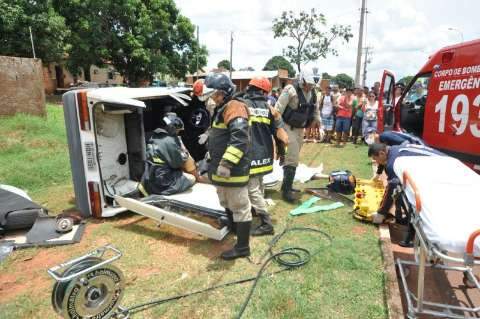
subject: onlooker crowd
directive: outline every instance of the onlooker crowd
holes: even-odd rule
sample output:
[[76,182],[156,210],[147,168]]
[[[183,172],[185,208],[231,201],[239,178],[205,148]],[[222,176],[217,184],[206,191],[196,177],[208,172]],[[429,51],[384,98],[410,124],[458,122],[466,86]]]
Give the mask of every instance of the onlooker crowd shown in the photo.
[[[380,90],[380,82],[375,82],[373,87],[340,88],[336,85],[327,86],[323,89],[318,89],[318,96],[317,103],[321,119],[321,124],[317,127],[313,127],[305,129],[305,142],[315,142],[330,143],[335,142],[335,146],[344,146],[348,140],[355,144],[362,141],[370,134],[377,131],[378,115],[378,102]],[[405,87],[402,83],[395,84],[394,103],[396,104]],[[273,91],[268,98],[273,100],[281,91]],[[389,109],[385,109],[384,117],[386,121],[389,116]],[[422,88],[417,88],[420,93]]]

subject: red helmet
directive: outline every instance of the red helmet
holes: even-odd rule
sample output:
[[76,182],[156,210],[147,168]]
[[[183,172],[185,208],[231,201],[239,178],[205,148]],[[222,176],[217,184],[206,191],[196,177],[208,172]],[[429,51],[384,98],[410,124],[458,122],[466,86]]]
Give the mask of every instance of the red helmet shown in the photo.
[[268,93],[269,92],[271,91],[272,87],[272,86],[270,82],[267,78],[263,77],[255,77],[250,80],[249,85],[256,87]]
[[195,81],[193,85],[193,91],[194,95],[198,97],[202,95],[203,95],[203,91],[204,81],[203,79],[199,79]]

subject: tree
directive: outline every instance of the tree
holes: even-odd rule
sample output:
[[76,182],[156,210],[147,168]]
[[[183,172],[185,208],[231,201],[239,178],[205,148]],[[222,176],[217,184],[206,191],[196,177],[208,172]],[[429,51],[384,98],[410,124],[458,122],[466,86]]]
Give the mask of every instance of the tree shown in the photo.
[[[222,68],[226,70],[230,70],[230,61],[225,59],[223,60],[221,60],[217,65],[218,68]],[[232,71],[234,71],[236,70],[232,68]]]
[[271,58],[267,61],[267,62],[263,69],[264,70],[275,71],[279,69],[284,69],[288,71],[288,76],[291,78],[295,77],[295,71],[292,65],[284,57],[280,56],[275,56]]
[[408,75],[410,76],[406,76],[402,78],[399,80],[397,81],[404,84],[405,86],[409,84],[414,77],[415,76],[412,76]]
[[327,79],[329,80],[333,78],[333,77],[326,72],[322,73],[322,79]]
[[83,69],[86,81],[91,81],[90,70],[91,64],[99,67],[103,66],[105,62],[109,60],[109,53],[106,44],[109,38],[108,24],[100,13],[103,12],[104,5],[101,1],[87,0],[80,1],[74,0],[54,0],[54,5],[57,11],[65,18],[66,24],[72,31],[67,39],[70,44],[67,49],[68,58],[66,61],[66,65],[70,72],[75,75],[79,75]]
[[338,74],[334,77],[331,79],[341,88],[347,88],[352,87],[354,86],[354,82],[353,78],[348,75],[344,73],[339,73],[341,74]]
[[301,65],[320,58],[326,58],[328,54],[338,55],[337,50],[332,45],[336,39],[340,39],[344,43],[349,41],[353,36],[350,26],[338,25],[333,25],[328,31],[322,30],[326,28],[326,19],[324,15],[320,13],[316,13],[315,9],[311,9],[310,14],[302,10],[297,17],[293,11],[283,12],[280,18],[274,19],[272,29],[274,33],[274,38],[279,38],[288,37],[294,40],[295,45],[290,45],[285,49],[283,54],[290,59],[291,62],[296,65],[299,72],[301,71]]
[[72,44],[68,51],[70,58],[68,65],[74,72],[81,67],[86,72],[92,64],[99,65],[107,62],[111,64],[133,84],[143,80],[151,80],[155,73],[169,74],[181,79],[188,72],[196,72],[198,55],[198,68],[206,65],[207,49],[203,46],[199,46],[195,39],[195,28],[188,18],[181,15],[173,0],[126,0],[122,1],[108,0],[97,1],[93,0],[70,0],[66,1],[56,0],[59,10],[67,16],[67,23],[72,31],[70,39]]
[[66,38],[69,34],[69,31],[65,24],[64,18],[55,11],[51,0],[38,1],[22,0],[11,1],[5,0],[0,0],[0,55],[4,55],[24,57],[33,57],[29,29],[31,26],[35,47],[36,57],[42,59],[43,63],[59,61],[63,58],[66,44]]
[[194,36],[195,27],[191,23],[189,19],[181,15],[173,0],[128,0],[119,2],[114,0],[102,0],[108,5],[101,13],[107,24],[109,35],[106,45],[109,57],[116,68],[132,82],[149,79],[156,73],[169,74],[178,77],[183,77],[188,71],[192,72],[196,71],[196,62],[195,58],[197,51],[199,56],[199,67],[206,65],[206,48],[197,46]]

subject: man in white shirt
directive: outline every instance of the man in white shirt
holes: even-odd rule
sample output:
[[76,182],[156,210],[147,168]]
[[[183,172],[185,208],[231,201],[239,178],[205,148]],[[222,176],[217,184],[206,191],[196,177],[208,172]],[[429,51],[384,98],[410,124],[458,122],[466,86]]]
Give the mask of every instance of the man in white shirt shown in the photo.
[[325,130],[326,134],[324,141],[326,143],[330,143],[333,131],[334,118],[336,103],[336,96],[332,94],[330,85],[328,86],[325,93],[322,97],[319,102],[319,108],[321,117],[322,127]]

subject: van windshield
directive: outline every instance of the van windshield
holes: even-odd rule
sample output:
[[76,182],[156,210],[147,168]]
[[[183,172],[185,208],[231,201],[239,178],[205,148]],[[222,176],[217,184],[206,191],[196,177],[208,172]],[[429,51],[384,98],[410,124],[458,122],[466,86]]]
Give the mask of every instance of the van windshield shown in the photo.
[[[428,95],[428,86],[431,76],[431,72],[417,77],[409,89],[404,95],[401,106],[400,125],[404,130],[417,136],[422,137],[423,133],[424,121],[425,107]],[[400,97],[396,97],[398,100]]]

